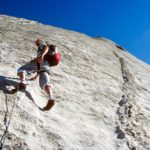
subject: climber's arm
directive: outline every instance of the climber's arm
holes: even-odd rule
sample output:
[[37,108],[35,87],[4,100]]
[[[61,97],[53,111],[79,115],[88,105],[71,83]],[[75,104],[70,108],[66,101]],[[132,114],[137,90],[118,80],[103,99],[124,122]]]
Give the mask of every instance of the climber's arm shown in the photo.
[[47,53],[49,49],[47,45],[43,47],[41,55],[38,57],[38,63],[42,64],[41,63],[43,62],[44,58],[44,57]]

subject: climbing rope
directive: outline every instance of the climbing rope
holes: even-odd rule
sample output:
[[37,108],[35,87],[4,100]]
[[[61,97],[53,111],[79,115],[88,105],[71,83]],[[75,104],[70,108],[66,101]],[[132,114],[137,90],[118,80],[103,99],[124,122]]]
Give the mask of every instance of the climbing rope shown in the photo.
[[[6,126],[3,134],[0,141],[0,150],[2,150],[4,145],[5,141],[8,131],[12,116],[14,108],[16,103],[18,90],[19,87],[17,87],[17,91],[16,91],[14,100],[13,105],[11,110],[10,115],[8,122],[7,121],[7,114],[6,114],[4,119],[4,123]],[[7,109],[9,109],[8,108],[6,105]],[[7,104],[7,103],[6,102],[6,104]],[[7,111],[8,111],[9,110],[7,110]]]
[[5,100],[6,106],[6,110],[4,118],[4,125],[6,125],[7,121],[8,109],[8,102],[7,104],[8,100],[6,94],[4,92],[5,96]]

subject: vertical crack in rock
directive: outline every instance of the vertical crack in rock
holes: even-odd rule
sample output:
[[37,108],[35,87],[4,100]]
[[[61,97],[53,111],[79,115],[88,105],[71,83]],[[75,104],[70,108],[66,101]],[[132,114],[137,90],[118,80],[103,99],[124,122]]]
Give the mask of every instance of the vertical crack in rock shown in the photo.
[[[137,105],[136,100],[136,84],[134,78],[134,74],[133,76],[127,67],[124,58],[120,57],[115,51],[114,54],[119,60],[121,67],[123,81],[122,88],[122,93],[123,91],[122,97],[118,104],[118,108],[117,112],[119,121],[118,122],[117,124],[115,133],[117,133],[117,138],[121,140],[125,140],[129,149],[130,150],[139,150],[137,149],[143,150],[148,149],[148,136],[146,133],[146,132],[143,127],[143,115],[140,110],[140,107]],[[121,146],[120,144],[119,148]]]

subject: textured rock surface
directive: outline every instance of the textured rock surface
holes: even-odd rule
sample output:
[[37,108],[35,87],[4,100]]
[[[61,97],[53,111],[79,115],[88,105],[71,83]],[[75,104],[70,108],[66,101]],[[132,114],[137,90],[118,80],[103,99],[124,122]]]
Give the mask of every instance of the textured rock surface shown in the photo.
[[[7,138],[6,139],[4,149],[33,150],[122,150],[150,150],[150,66],[145,64],[111,41],[103,38],[92,38],[80,33],[65,30],[58,28],[43,25],[36,22],[5,16],[0,16],[0,133],[1,137],[5,128],[3,121],[6,114],[8,119],[10,115],[11,108],[15,99],[17,101],[11,122]],[[27,81],[29,84],[25,93],[20,92],[16,95],[6,93],[6,89],[10,88],[18,82],[18,78],[16,72],[18,67],[34,58],[36,54],[33,42],[38,37],[55,44],[57,44],[61,52],[61,64],[57,67],[53,67],[50,77],[54,92],[54,96],[56,100],[56,105],[50,112],[41,112],[36,105],[41,107],[45,105],[47,101],[47,97],[38,85],[38,81]],[[6,107],[6,101],[8,106],[8,114]]]

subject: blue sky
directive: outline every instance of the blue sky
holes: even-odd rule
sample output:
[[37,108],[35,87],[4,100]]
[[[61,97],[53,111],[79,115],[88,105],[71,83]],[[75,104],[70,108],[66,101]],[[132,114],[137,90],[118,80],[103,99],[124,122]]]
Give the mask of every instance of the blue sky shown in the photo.
[[105,0],[0,0],[0,14],[4,14],[19,17],[25,18],[38,21],[42,23],[76,31],[86,34],[93,37],[99,36],[108,38],[112,40],[120,45],[126,49],[131,53],[142,60],[149,64],[150,64],[150,0]]

